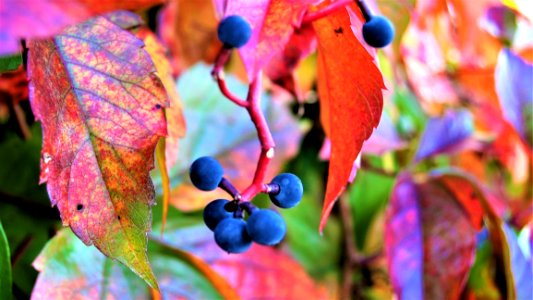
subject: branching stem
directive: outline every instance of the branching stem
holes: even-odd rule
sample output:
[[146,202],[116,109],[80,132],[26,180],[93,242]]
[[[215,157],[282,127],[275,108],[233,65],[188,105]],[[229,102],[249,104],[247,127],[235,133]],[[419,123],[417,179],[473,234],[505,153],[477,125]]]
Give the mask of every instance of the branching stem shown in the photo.
[[[228,90],[224,80],[223,66],[227,61],[231,53],[231,49],[223,48],[216,59],[212,74],[218,84],[220,89],[224,96],[236,104],[246,109],[256,129],[261,148],[261,152],[258,161],[255,173],[251,184],[240,195],[238,192],[229,190],[227,185],[221,187],[234,196],[235,200],[246,201],[251,201],[259,192],[268,192],[272,190],[271,186],[265,183],[266,172],[270,163],[274,156],[275,150],[275,143],[261,108],[261,104],[262,72],[258,72],[250,84],[246,101],[235,96]],[[240,199],[235,198],[236,195],[240,196]]]

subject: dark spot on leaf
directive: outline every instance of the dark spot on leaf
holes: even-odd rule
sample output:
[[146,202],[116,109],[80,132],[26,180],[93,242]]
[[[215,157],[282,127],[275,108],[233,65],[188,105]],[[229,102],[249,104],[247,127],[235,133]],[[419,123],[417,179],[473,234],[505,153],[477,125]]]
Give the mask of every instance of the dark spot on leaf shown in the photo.
[[83,204],[77,204],[76,208],[77,210],[78,211],[84,210],[82,209],[84,208]]
[[121,220],[121,216],[119,216],[117,217],[119,221]]
[[162,106],[160,104],[156,104],[155,107],[155,109],[161,109]]
[[341,27],[336,28],[338,29],[334,29],[334,31],[336,35],[341,34],[343,34],[343,28]]

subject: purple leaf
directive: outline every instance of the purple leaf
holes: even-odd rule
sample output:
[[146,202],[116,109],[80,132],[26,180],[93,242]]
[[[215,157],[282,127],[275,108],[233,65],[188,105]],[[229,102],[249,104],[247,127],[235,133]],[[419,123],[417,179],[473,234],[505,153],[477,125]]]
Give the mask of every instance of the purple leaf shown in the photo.
[[468,273],[474,261],[476,246],[476,232],[463,208],[452,193],[437,182],[415,183],[410,175],[405,175],[400,176],[394,189],[385,224],[385,244],[391,280],[395,292],[399,299],[458,299],[466,281]]
[[526,141],[531,144],[531,124],[533,116],[533,65],[529,64],[506,48],[503,48],[500,53],[495,71],[495,78],[496,90],[498,95],[505,119],[509,121]]
[[469,111],[463,110],[457,111],[449,110],[441,117],[431,118],[428,122],[420,142],[419,148],[416,155],[415,160],[419,161],[430,156],[443,153],[451,153],[460,150],[464,145],[464,143],[472,133],[474,128],[472,115]]
[[517,237],[515,233],[507,224],[503,223],[502,227],[505,234],[506,242],[509,248],[509,253],[513,278],[517,299],[533,299],[533,290],[530,283],[533,282],[533,271],[531,258],[526,258],[519,245]]

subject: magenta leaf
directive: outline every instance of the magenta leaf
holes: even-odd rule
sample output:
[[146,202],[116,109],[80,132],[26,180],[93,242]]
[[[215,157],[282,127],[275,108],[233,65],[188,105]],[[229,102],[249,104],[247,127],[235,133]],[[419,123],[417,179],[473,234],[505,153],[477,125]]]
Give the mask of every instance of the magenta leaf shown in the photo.
[[295,27],[300,25],[302,17],[309,5],[318,0],[256,0],[252,1],[246,0],[228,0],[224,16],[235,15],[240,15],[250,22],[253,32],[251,37],[247,44],[240,48],[239,51],[245,66],[249,78],[251,81],[262,68],[276,55],[280,53],[288,42]]

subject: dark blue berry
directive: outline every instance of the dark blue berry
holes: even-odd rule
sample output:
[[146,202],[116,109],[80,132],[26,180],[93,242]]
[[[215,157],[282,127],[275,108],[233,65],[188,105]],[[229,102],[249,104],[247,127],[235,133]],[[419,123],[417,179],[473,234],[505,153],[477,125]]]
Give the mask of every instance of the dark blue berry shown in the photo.
[[264,245],[274,245],[279,243],[284,237],[286,233],[286,225],[283,219],[279,214],[272,210],[266,209],[254,211],[247,221],[247,232],[254,242]]
[[226,17],[219,23],[217,31],[219,40],[226,46],[232,48],[238,48],[246,44],[252,35],[252,31],[250,23],[242,17],[237,15],[233,15]]
[[217,188],[222,178],[224,172],[222,167],[218,161],[211,157],[201,157],[194,161],[190,168],[190,178],[195,187],[201,190],[205,191],[209,191],[213,190]]
[[209,229],[214,230],[220,221],[226,218],[232,217],[233,213],[226,211],[225,206],[230,201],[223,199],[218,199],[210,202],[205,208],[203,214],[203,218],[205,223]]
[[393,39],[394,35],[394,28],[391,22],[386,18],[382,16],[372,16],[371,19],[364,24],[362,31],[365,42],[369,45],[375,48],[379,48],[384,47],[391,43]]
[[273,179],[271,183],[279,185],[279,191],[276,193],[272,193],[269,195],[272,202],[277,206],[283,208],[288,208],[293,207],[299,203],[303,195],[303,186],[301,181],[296,175],[289,173],[283,173],[278,175]]
[[214,231],[215,242],[216,242],[218,246],[229,253],[240,253],[244,252],[250,248],[252,241],[246,230],[246,223],[244,220],[236,218],[226,218],[221,221],[216,227]]

